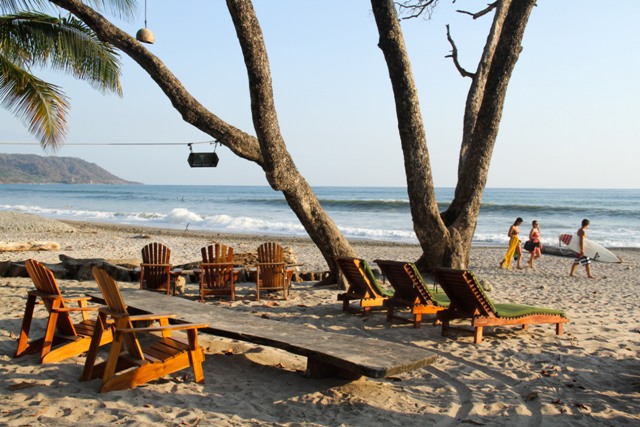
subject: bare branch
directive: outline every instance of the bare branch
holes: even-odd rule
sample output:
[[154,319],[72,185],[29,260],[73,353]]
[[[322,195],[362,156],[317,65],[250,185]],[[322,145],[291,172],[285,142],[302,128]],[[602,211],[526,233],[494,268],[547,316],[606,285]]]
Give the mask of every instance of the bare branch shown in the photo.
[[394,3],[398,6],[398,11],[400,15],[407,15],[400,19],[404,20],[416,18],[426,13],[428,15],[424,18],[429,20],[432,16],[433,10],[437,4],[439,0],[407,0],[403,1]]
[[496,2],[489,4],[488,7],[478,12],[474,13],[466,11],[460,10],[456,11],[463,14],[467,14],[473,17],[474,20],[479,18],[487,14],[496,8],[498,3],[496,0]]
[[474,78],[476,73],[471,73],[465,70],[460,64],[458,60],[458,51],[454,41],[453,40],[450,33],[450,28],[448,24],[446,25],[447,33],[447,38],[452,47],[451,54],[444,57],[448,58],[452,58],[455,65],[460,74],[464,77]]

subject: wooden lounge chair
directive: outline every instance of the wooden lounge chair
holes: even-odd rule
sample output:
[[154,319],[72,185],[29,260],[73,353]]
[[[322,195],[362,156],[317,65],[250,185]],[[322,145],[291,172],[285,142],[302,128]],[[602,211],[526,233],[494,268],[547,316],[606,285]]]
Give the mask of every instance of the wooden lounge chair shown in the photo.
[[142,262],[140,265],[140,288],[155,291],[160,291],[169,294],[171,287],[171,267],[170,260],[171,250],[166,246],[160,243],[154,242],[147,245],[142,248]]
[[[415,328],[419,328],[424,314],[435,314],[449,306],[449,298],[442,292],[430,291],[417,268],[413,263],[396,261],[380,260],[373,261],[378,265],[394,290],[393,296],[384,301],[384,305],[387,309],[387,321],[398,320],[413,323]],[[408,308],[414,319],[399,316],[395,314],[395,310],[399,308]]]
[[[369,265],[366,260],[352,257],[336,257],[335,260],[346,279],[349,284],[349,286],[346,292],[338,295],[338,301],[343,301],[343,311],[348,311],[354,313],[366,314],[370,313],[372,307],[383,307],[384,301],[393,296],[393,290],[388,290],[381,287],[377,281]],[[360,303],[360,309],[353,308],[349,303],[353,300],[358,300]]]
[[[197,329],[208,326],[204,324],[185,324],[169,325],[169,319],[177,316],[168,314],[129,315],[116,282],[104,270],[94,267],[92,271],[108,306],[100,309],[98,321],[80,380],[84,382],[101,376],[102,380],[100,392],[128,389],[192,366],[195,381],[199,383],[204,382],[202,363],[204,359],[204,352],[197,339]],[[114,337],[107,359],[103,362],[96,364],[98,349],[97,343],[101,340],[101,335],[112,326],[114,330]],[[171,336],[171,331],[187,331],[188,342]],[[136,327],[135,322],[149,322],[158,321],[160,326]],[[138,335],[147,334],[144,347],[138,339]],[[157,336],[153,332],[162,334]]]
[[215,295],[230,296],[231,300],[235,301],[235,279],[237,274],[234,270],[233,259],[233,248],[220,244],[216,244],[201,248],[202,260],[199,273],[200,279],[200,301],[204,302],[205,296],[210,295]]
[[[37,261],[29,259],[25,263],[25,267],[37,290],[29,291],[15,357],[33,353],[41,351],[40,362],[45,363],[57,362],[80,354],[88,351],[96,322],[89,319],[89,311],[97,311],[98,307],[87,307],[87,301],[91,299],[87,297],[77,298],[67,298],[62,296],[53,272]],[[29,343],[29,335],[35,307],[38,297],[42,301],[49,314],[44,336]],[[97,344],[102,345],[111,341],[112,335],[110,331],[106,331]],[[71,313],[79,312],[83,319],[74,325]],[[68,303],[77,303],[79,307],[67,307]]]
[[257,250],[258,262],[256,266],[256,281],[257,293],[256,297],[259,301],[261,291],[281,290],[283,293],[283,298],[287,299],[290,286],[290,280],[284,260],[284,249],[278,244],[274,242],[266,242],[259,246]]
[[513,325],[522,325],[523,329],[528,329],[529,324],[556,324],[556,335],[561,335],[563,331],[563,324],[569,321],[563,311],[559,310],[516,304],[500,304],[492,302],[485,293],[474,274],[469,271],[444,268],[437,268],[432,271],[436,279],[449,297],[451,302],[447,309],[438,313],[438,317],[442,322],[442,334],[445,335],[451,319],[471,319],[471,324],[474,329],[474,343],[481,343],[483,336],[483,327],[488,326]]

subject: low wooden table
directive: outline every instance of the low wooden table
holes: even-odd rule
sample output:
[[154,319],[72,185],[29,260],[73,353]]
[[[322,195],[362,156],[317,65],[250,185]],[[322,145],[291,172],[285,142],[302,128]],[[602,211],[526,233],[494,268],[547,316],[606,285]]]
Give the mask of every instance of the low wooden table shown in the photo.
[[[123,298],[132,313],[176,313],[178,322],[208,323],[209,327],[200,330],[201,332],[282,349],[292,353],[307,357],[307,374],[313,378],[332,377],[355,379],[361,376],[380,378],[421,368],[433,363],[437,357],[434,353],[421,348],[370,338],[311,329],[301,325],[261,318],[247,313],[241,313],[225,308],[144,290],[122,289]],[[105,303],[101,294],[89,294],[97,303]],[[340,310],[336,304],[336,314]]]

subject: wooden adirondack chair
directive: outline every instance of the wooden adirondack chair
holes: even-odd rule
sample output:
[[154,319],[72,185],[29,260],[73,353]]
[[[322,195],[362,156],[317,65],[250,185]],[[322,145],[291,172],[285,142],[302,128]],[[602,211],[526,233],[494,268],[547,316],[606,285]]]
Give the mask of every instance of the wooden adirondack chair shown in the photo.
[[[206,324],[183,324],[169,325],[169,319],[177,316],[168,314],[129,315],[116,282],[104,270],[94,267],[92,271],[108,307],[100,309],[98,321],[80,380],[85,381],[102,376],[101,392],[128,389],[192,366],[195,381],[199,383],[204,382],[202,363],[205,357],[202,347],[198,344],[197,333],[198,328],[206,327]],[[114,328],[114,337],[107,360],[96,364],[98,349],[97,343],[101,340],[101,336],[108,328],[111,323]],[[171,336],[172,331],[187,331],[188,342]],[[134,322],[158,321],[161,326],[135,327]],[[151,342],[146,341],[144,348],[138,338],[138,334],[149,334]],[[155,336],[152,332],[160,332],[162,336]]]
[[[16,357],[41,351],[40,362],[45,363],[57,362],[88,351],[96,324],[97,323],[89,318],[89,311],[97,311],[98,307],[87,307],[87,301],[91,299],[87,297],[77,298],[69,298],[63,297],[53,274],[49,269],[37,261],[30,259],[25,262],[25,267],[37,290],[29,291],[15,357]],[[44,337],[29,342],[29,335],[35,307],[38,298],[41,299],[49,314]],[[111,331],[107,330],[96,344],[101,345],[111,342],[112,336]],[[74,324],[71,316],[72,312],[79,312],[82,317],[82,321]],[[67,303],[77,303],[79,307],[68,307]]]
[[[393,288],[394,292],[393,296],[384,301],[384,305],[387,309],[387,321],[398,320],[412,322],[415,328],[419,328],[424,314],[435,314],[449,306],[449,299],[443,292],[437,293],[428,289],[414,263],[397,261],[379,260],[375,260],[375,262],[381,270]],[[399,316],[395,313],[397,308],[408,308],[413,316],[413,320]]]
[[287,299],[290,286],[290,282],[284,259],[284,249],[278,244],[274,242],[266,242],[257,248],[258,261],[256,271],[257,300],[260,300],[260,292],[266,290],[282,290],[284,299]]
[[[343,302],[343,311],[348,311],[354,313],[369,314],[373,307],[382,307],[385,301],[393,295],[393,290],[388,290],[381,287],[377,281],[369,265],[366,260],[352,257],[336,257],[335,260],[347,281],[349,286],[346,292],[338,295],[338,300]],[[360,301],[360,309],[356,309],[350,306],[350,302],[354,300]]]
[[563,331],[563,324],[569,321],[563,311],[554,309],[517,304],[494,303],[485,293],[474,274],[467,270],[463,270],[444,268],[434,268],[433,274],[449,297],[450,303],[448,308],[437,313],[438,318],[442,320],[442,336],[446,335],[451,319],[471,319],[471,325],[474,329],[474,343],[480,343],[483,338],[483,330],[484,326],[518,325],[525,329],[531,324],[556,324],[556,335],[561,335]]
[[165,292],[169,295],[171,287],[171,267],[170,260],[171,250],[166,246],[160,243],[154,242],[143,247],[141,251],[143,261],[140,265],[140,288],[149,290]]
[[216,244],[201,248],[202,262],[200,265],[200,301],[204,302],[205,296],[210,295],[226,295],[230,296],[231,300],[235,301],[235,281],[237,273],[234,271],[233,258],[233,248],[220,244]]

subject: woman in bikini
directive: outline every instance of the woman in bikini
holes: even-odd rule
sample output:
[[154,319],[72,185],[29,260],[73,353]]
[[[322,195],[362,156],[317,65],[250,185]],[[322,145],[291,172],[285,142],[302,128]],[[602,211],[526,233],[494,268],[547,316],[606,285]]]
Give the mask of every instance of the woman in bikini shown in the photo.
[[508,249],[503,259],[500,263],[500,267],[504,269],[505,268],[509,270],[511,269],[511,259],[516,258],[517,264],[517,269],[521,269],[520,260],[521,262],[522,254],[520,244],[521,242],[519,236],[519,226],[522,224],[523,220],[522,218],[518,217],[515,221],[513,225],[509,228],[508,235],[510,239]]
[[533,251],[530,251],[531,256],[528,262],[530,268],[534,269],[534,261],[541,257],[541,253],[542,245],[540,241],[541,233],[539,229],[539,225],[537,220],[532,221],[532,228],[529,234],[529,240],[535,244]]

